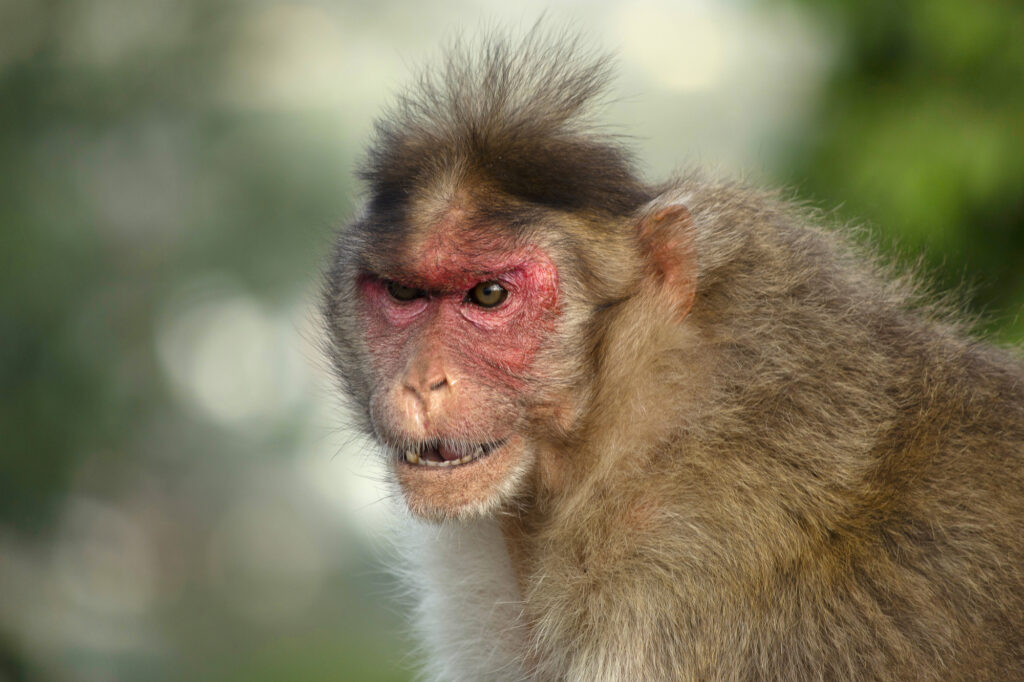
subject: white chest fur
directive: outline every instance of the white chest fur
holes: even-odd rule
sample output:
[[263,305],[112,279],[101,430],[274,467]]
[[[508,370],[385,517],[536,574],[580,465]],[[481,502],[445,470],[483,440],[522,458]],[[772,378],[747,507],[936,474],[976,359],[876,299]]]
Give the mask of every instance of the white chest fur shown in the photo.
[[416,604],[415,630],[420,644],[417,654],[425,659],[423,668],[427,679],[450,682],[492,680],[499,682],[528,679],[520,663],[526,648],[522,617],[522,602],[503,538],[496,521],[488,519],[436,526],[409,519],[401,534],[399,546],[403,562],[402,575]]

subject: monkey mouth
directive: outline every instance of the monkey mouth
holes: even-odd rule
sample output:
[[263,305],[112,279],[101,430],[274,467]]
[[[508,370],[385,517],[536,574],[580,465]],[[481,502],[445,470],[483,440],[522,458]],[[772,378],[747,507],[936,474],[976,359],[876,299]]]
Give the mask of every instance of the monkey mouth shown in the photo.
[[427,441],[404,449],[400,451],[402,458],[407,464],[431,467],[453,467],[467,464],[486,456],[503,445],[505,440],[477,444],[455,441]]

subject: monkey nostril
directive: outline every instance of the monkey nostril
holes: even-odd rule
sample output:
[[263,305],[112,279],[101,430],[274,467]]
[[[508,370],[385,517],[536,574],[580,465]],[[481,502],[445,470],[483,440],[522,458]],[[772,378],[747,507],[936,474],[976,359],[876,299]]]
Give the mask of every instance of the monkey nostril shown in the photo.
[[446,378],[441,378],[441,379],[429,385],[429,391],[435,391],[445,386],[449,383]]

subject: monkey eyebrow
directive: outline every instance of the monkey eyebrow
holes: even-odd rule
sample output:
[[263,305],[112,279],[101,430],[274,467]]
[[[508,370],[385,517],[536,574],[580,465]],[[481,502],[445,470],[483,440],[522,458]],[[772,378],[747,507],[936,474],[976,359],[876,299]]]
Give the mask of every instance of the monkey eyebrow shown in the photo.
[[427,291],[425,287],[418,286],[409,279],[400,274],[396,276],[394,276],[370,269],[364,269],[360,276],[385,284],[394,283],[411,288]]

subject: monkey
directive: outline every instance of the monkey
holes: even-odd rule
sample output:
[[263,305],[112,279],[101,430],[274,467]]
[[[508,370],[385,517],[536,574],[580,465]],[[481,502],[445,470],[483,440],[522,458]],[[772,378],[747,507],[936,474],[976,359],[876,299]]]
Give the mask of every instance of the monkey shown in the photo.
[[477,45],[456,44],[379,118],[359,175],[366,188],[364,208],[339,233],[325,276],[322,309],[330,358],[359,429],[377,443],[410,516],[397,567],[409,582],[425,677],[440,680],[1024,680],[1024,365],[1016,351],[984,342],[921,286],[808,208],[773,192],[689,171],[658,184],[642,178],[626,142],[594,121],[612,73],[612,60],[573,39],[532,31],[524,39],[492,34]]

